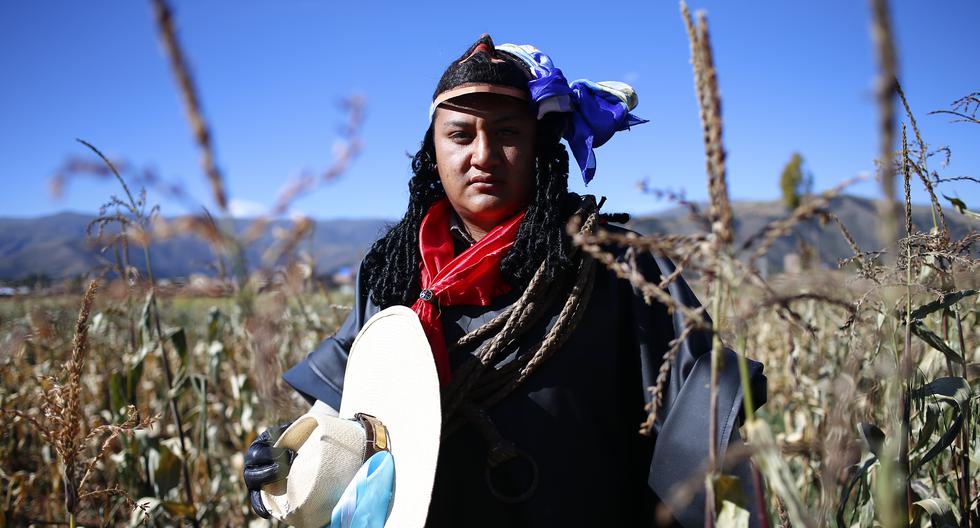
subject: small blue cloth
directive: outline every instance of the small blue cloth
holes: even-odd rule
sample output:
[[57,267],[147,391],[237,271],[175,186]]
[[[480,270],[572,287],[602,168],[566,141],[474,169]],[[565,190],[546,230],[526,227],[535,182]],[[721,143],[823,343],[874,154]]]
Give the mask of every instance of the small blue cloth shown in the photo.
[[570,126],[563,133],[582,172],[584,181],[587,185],[595,175],[596,162],[593,150],[608,141],[616,132],[626,130],[632,126],[649,122],[630,113],[639,101],[632,87],[625,83],[612,81],[594,82],[584,78],[568,83],[560,69],[555,67],[549,56],[529,45],[502,44],[495,49],[512,54],[526,64],[534,77],[528,84],[532,101],[538,105],[538,119],[549,112],[571,112]]
[[395,469],[392,454],[386,450],[373,455],[363,464],[345,490],[332,512],[331,521],[327,526],[331,528],[383,528],[393,503]]

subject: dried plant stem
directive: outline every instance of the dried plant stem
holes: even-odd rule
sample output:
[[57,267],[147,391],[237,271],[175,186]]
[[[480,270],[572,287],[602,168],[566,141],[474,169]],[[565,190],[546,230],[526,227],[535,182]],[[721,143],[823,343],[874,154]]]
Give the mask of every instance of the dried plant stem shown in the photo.
[[[164,369],[165,379],[167,385],[168,393],[174,388],[173,370],[168,357],[156,299],[155,283],[152,272],[148,247],[144,244],[143,248],[146,261],[148,278],[150,282],[150,304],[156,336]],[[189,453],[187,449],[182,417],[179,409],[176,394],[168,398],[170,411],[177,431],[181,452],[180,460],[184,495],[188,505],[194,507],[195,503],[187,459]],[[195,527],[199,525],[196,516],[190,519]]]
[[977,118],[977,113],[980,108],[980,92],[975,92],[956,100],[951,103],[952,110],[938,110],[929,113],[932,114],[947,114],[956,117],[952,122],[963,122],[976,124],[980,124],[980,119]]
[[[720,365],[723,349],[722,340],[717,328],[717,321],[715,321],[712,336],[710,390],[709,417],[709,435],[708,464],[710,469],[706,487],[706,525],[708,518],[712,520],[711,524],[714,525],[715,509],[714,478],[719,474],[718,445],[718,401],[719,395],[718,390]],[[728,285],[716,284],[713,294],[712,310],[716,318],[721,316],[724,289]]]
[[648,415],[646,421],[641,425],[639,433],[644,435],[649,436],[653,433],[654,427],[659,414],[663,399],[663,393],[669,378],[669,374],[677,354],[683,344],[688,338],[695,328],[691,325],[686,325],[681,334],[674,338],[670,343],[669,349],[664,354],[663,359],[654,385],[650,390],[652,397],[647,409]]
[[892,161],[892,152],[895,135],[895,112],[894,105],[897,83],[897,61],[892,32],[887,0],[870,0],[873,16],[872,35],[878,60],[879,71],[876,83],[876,97],[878,105],[879,145],[879,175],[883,198],[880,208],[881,222],[880,235],[883,245],[888,248],[892,261],[896,253],[897,221],[895,179],[895,170]]
[[98,287],[94,279],[86,289],[76,322],[72,344],[72,354],[67,366],[67,393],[65,397],[64,418],[62,429],[55,434],[57,441],[55,447],[63,463],[65,498],[66,508],[70,524],[74,525],[74,516],[77,511],[79,503],[78,495],[80,487],[76,468],[78,456],[82,450],[83,444],[80,434],[80,426],[84,418],[81,412],[81,373],[88,350],[88,321]]
[[[912,322],[911,318],[912,306],[912,245],[906,244],[906,307],[904,335],[904,344],[901,362],[902,391],[901,402],[902,407],[901,424],[901,435],[899,447],[899,464],[904,474],[906,518],[911,519],[912,492],[911,483],[911,468],[909,458],[909,446],[911,434],[911,409],[910,394],[914,373],[914,365],[912,360],[911,339]],[[911,237],[913,229],[911,217],[911,199],[909,161],[906,127],[903,122],[902,129],[902,169],[904,185],[906,224],[906,237]]]
[[[919,154],[917,163],[913,164],[911,168],[918,174],[923,185],[930,197],[932,205],[932,217],[934,228],[939,229],[947,237],[949,233],[942,208],[935,193],[933,185],[928,176],[928,170],[926,166],[928,155],[927,146],[922,137],[915,118],[901,85],[896,81],[895,88],[911,125],[919,148]],[[903,152],[907,151],[907,146],[903,146]],[[903,125],[903,136],[905,134]]]
[[176,36],[171,9],[165,0],[152,0],[155,18],[162,42],[169,58],[172,69],[182,96],[187,117],[196,141],[201,152],[201,164],[210,183],[215,202],[223,212],[228,206],[222,175],[216,164],[210,130],[201,110],[200,100],[187,61]]
[[[154,328],[160,350],[168,392],[173,389],[173,373],[166,350],[162,328],[159,317],[159,312],[156,302],[155,282],[149,250],[149,241],[143,238],[140,243],[143,251],[148,279],[150,287],[149,301],[154,323]],[[168,402],[178,434],[181,451],[181,462],[183,489],[187,503],[193,507],[195,503],[186,458],[188,454],[183,426],[183,421],[175,397],[171,397]],[[129,202],[130,211],[134,214],[141,214],[137,203],[115,166],[99,149],[84,141],[78,140],[98,155],[113,173],[124,188]],[[145,229],[145,218],[139,217],[140,226]],[[195,516],[191,520],[194,527],[198,526],[198,522]]]
[[[882,200],[879,205],[880,230],[879,237],[886,250],[887,262],[896,264],[898,252],[898,222],[895,181],[895,167],[892,158],[895,135],[895,101],[897,81],[897,61],[887,0],[870,0],[872,15],[872,36],[878,61],[878,74],[876,82],[876,97],[878,108],[879,148],[878,171],[882,193]],[[895,486],[896,472],[905,473],[901,477],[907,481],[907,470],[897,465],[892,457],[897,458],[905,441],[900,438],[899,445],[891,445],[881,462],[881,476],[878,481],[876,503],[882,525],[888,528],[906,525],[909,519],[908,510],[910,504],[905,500],[903,511],[899,514],[898,491]],[[898,409],[898,415],[894,421],[895,429],[904,437],[905,425],[906,381],[901,363],[896,365],[896,374],[886,381],[886,408]]]
[[706,15],[702,12],[697,13],[697,25],[693,22],[686,4],[682,0],[681,11],[687,31],[691,50],[691,62],[694,72],[696,94],[699,106],[699,114],[702,123],[709,196],[709,218],[711,222],[711,231],[719,247],[730,244],[733,240],[732,221],[733,215],[728,195],[725,159],[726,155],[722,139],[721,101],[710,41],[710,34]]
[[633,267],[626,263],[618,262],[612,253],[604,251],[600,245],[591,241],[599,239],[589,236],[576,234],[573,238],[573,243],[615,273],[617,277],[627,280],[640,291],[646,303],[659,302],[665,305],[669,311],[677,310],[681,312],[694,328],[704,330],[710,328],[703,315],[703,309],[693,309],[679,302],[664,289],[646,281]]
[[[683,0],[679,5],[689,39],[696,92],[703,131],[703,137],[710,202],[709,215],[711,226],[710,244],[713,256],[714,269],[708,270],[708,276],[714,280],[712,310],[716,317],[721,317],[724,294],[731,284],[723,270],[724,263],[728,261],[733,240],[733,214],[728,194],[721,108],[721,102],[707,18],[703,12],[698,12],[696,26]],[[709,415],[709,435],[708,464],[711,472],[706,478],[705,518],[707,527],[713,525],[715,520],[715,503],[714,482],[720,471],[718,456],[718,419],[717,414],[719,373],[723,347],[716,321],[713,327]]]
[[[960,503],[961,524],[965,528],[971,528],[972,524],[970,509],[971,496],[970,457],[972,405],[968,403],[964,408],[963,427],[959,438],[961,475],[958,483]],[[960,313],[959,309],[955,309],[954,314],[957,331],[960,356],[964,361],[962,366],[964,377],[968,376],[966,360],[966,346]]]

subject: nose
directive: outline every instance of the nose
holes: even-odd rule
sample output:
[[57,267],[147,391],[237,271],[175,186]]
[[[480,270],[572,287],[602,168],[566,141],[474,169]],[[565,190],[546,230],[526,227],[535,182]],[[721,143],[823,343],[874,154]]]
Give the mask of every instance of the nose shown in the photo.
[[479,169],[489,169],[498,164],[499,160],[497,150],[497,146],[491,138],[489,133],[481,132],[477,134],[472,144],[471,165]]

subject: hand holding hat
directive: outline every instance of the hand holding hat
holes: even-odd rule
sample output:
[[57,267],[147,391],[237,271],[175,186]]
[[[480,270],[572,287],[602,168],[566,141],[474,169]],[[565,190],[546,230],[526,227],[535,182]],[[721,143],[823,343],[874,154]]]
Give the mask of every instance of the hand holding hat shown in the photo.
[[[259,492],[249,494],[254,509],[295,526],[318,528],[325,525],[348,527],[381,527],[387,521],[390,526],[421,528],[425,523],[434,479],[441,425],[439,383],[431,350],[416,313],[406,307],[395,306],[377,314],[366,323],[352,346],[345,376],[345,385],[339,418],[315,408],[285,428],[276,439],[274,430],[250,447],[246,467],[246,482],[251,492],[257,485]],[[288,470],[282,479],[283,466]]]
[[252,509],[259,516],[267,519],[271,516],[261,500],[260,491],[262,486],[285,479],[296,452],[285,448],[274,448],[273,446],[284,431],[288,428],[291,423],[286,423],[278,426],[273,426],[259,434],[251,444],[245,456],[244,465],[244,477]]

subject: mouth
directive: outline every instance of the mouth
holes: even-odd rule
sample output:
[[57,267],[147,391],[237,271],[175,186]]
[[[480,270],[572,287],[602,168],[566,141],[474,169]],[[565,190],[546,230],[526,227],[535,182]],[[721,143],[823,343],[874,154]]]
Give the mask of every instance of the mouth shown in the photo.
[[491,175],[478,175],[474,176],[470,176],[467,181],[468,184],[473,185],[499,185],[503,183],[503,179],[499,177]]

